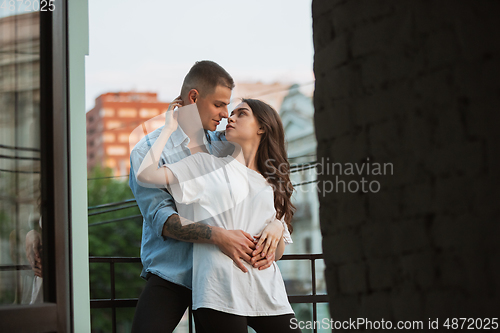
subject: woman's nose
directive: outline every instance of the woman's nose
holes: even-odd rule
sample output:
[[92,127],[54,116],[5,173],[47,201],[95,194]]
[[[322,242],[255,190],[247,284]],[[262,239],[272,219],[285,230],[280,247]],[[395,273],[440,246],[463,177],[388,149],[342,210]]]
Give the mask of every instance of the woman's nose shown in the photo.
[[233,116],[230,116],[228,119],[228,123],[234,122]]

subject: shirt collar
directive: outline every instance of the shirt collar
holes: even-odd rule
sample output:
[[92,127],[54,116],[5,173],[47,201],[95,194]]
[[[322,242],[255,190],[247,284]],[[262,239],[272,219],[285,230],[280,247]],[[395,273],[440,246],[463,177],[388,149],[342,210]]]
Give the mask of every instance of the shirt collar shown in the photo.
[[[173,132],[171,136],[171,141],[167,142],[167,145],[171,148],[175,148],[181,145],[181,143],[184,147],[188,145],[190,141],[190,139],[185,133],[180,126],[178,126],[176,131]],[[204,145],[208,148],[209,147],[209,143],[206,137],[206,135],[203,136],[203,141]]]

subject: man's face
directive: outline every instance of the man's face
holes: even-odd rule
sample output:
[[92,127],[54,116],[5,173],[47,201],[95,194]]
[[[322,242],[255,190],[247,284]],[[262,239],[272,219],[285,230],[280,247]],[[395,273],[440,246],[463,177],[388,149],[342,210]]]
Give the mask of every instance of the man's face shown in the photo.
[[218,85],[213,93],[205,96],[206,97],[199,96],[196,102],[197,106],[200,116],[203,127],[206,130],[215,131],[217,126],[222,118],[228,118],[228,111],[227,107],[230,102],[231,93],[231,89],[224,86]]

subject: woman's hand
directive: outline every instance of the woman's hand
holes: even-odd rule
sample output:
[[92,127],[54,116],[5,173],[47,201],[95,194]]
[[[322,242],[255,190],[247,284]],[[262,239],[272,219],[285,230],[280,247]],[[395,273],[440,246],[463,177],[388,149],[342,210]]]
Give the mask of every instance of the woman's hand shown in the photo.
[[271,265],[275,259],[275,255],[276,249],[282,237],[284,229],[282,222],[279,220],[275,219],[269,223],[259,235],[255,236],[257,244],[256,243],[256,248],[253,252],[251,261],[253,266],[262,270],[271,266]]
[[173,132],[177,129],[178,125],[177,117],[178,117],[177,113],[175,110],[176,106],[178,108],[183,106],[183,102],[181,96],[178,96],[175,100],[171,102],[167,110],[165,118],[165,129],[169,130]]

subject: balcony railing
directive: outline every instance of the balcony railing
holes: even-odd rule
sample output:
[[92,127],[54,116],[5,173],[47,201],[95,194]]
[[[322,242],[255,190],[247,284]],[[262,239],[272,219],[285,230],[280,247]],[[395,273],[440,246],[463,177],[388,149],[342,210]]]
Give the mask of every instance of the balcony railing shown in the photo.
[[[111,298],[107,299],[90,299],[90,309],[106,308],[111,309],[112,332],[117,333],[116,316],[116,308],[130,308],[136,306],[138,298],[126,298],[116,299],[115,282],[116,278],[115,271],[115,264],[132,263],[141,263],[140,258],[136,257],[89,257],[90,263],[108,263],[110,268]],[[323,260],[323,254],[296,254],[292,255],[283,255],[280,261],[293,260],[309,260],[311,264],[311,270],[312,292],[310,295],[289,295],[288,299],[290,303],[305,303],[312,304],[312,317],[313,322],[317,322],[317,303],[328,303],[328,298],[326,294],[317,294],[316,277],[316,260]],[[191,316],[191,308],[189,311],[189,332],[192,333],[193,331]],[[315,326],[312,331],[315,333],[318,331]]]

